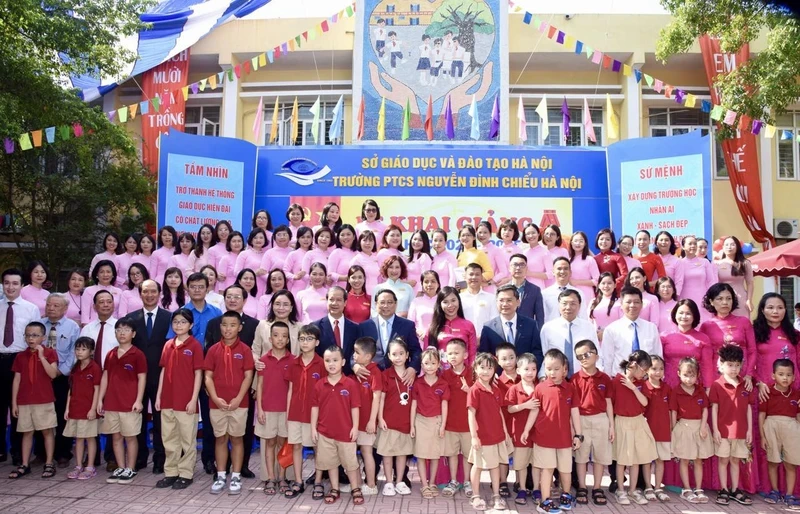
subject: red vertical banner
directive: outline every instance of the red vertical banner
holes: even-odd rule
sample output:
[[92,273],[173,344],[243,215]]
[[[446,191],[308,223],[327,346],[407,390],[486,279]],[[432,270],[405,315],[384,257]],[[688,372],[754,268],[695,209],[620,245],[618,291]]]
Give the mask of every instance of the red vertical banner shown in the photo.
[[143,140],[142,157],[144,165],[153,175],[157,174],[159,162],[159,153],[158,146],[160,134],[167,133],[171,127],[183,132],[185,127],[185,100],[181,88],[187,85],[188,81],[189,59],[189,49],[186,49],[172,58],[144,73],[142,87],[144,94],[144,99],[160,98],[159,107],[157,111],[151,102],[148,114],[142,116],[142,136]]
[[[775,245],[775,241],[765,224],[757,147],[759,138],[747,129],[736,129],[736,137],[722,141],[723,153],[735,200],[743,221],[755,240],[768,248]],[[713,104],[721,104],[719,91],[713,86],[717,77],[733,71],[737,66],[747,62],[749,58],[749,45],[745,44],[735,55],[721,51],[720,41],[704,34],[699,40]]]

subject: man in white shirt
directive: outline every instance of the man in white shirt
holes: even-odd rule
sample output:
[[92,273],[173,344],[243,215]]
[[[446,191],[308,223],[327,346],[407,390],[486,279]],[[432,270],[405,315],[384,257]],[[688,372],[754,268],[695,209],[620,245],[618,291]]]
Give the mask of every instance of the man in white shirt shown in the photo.
[[653,323],[638,317],[642,307],[642,294],[638,289],[630,287],[624,287],[621,292],[621,305],[623,317],[609,324],[604,331],[600,362],[602,370],[612,377],[621,372],[619,365],[623,360],[627,360],[631,353],[636,350],[642,350],[652,355],[663,356],[662,346],[657,326]]
[[[8,453],[6,446],[6,423],[11,405],[12,390],[14,375],[12,368],[16,355],[27,348],[24,336],[24,331],[27,324],[40,319],[39,309],[33,304],[21,298],[20,294],[22,289],[22,271],[13,268],[3,271],[2,278],[4,298],[0,302],[0,325],[3,329],[3,339],[0,345],[0,421],[2,441],[0,445],[0,462],[6,462]],[[12,460],[15,466],[21,465],[21,438],[16,429],[17,418],[11,416],[11,448]]]
[[461,302],[465,318],[473,323],[477,334],[480,334],[483,327],[489,320],[498,316],[498,312],[494,295],[481,289],[483,269],[478,263],[469,263],[465,269],[465,279],[468,287],[460,293]]
[[[590,340],[599,348],[595,327],[590,321],[577,317],[581,307],[581,299],[577,290],[567,289],[559,294],[558,298],[560,315],[559,317],[544,324],[541,331],[542,350],[545,355],[550,349],[558,349],[566,354],[568,361],[568,379],[579,369],[579,364],[575,358],[574,348],[577,343],[584,340]],[[540,365],[540,377],[544,377],[544,366]]]
[[94,361],[103,368],[106,356],[110,351],[118,346],[118,342],[115,333],[115,327],[117,319],[113,317],[114,305],[114,297],[108,291],[100,290],[95,295],[93,299],[94,308],[97,313],[98,318],[84,326],[79,335],[89,337],[95,341]]
[[555,282],[552,286],[545,288],[542,292],[544,307],[545,324],[559,317],[559,294],[568,289],[575,290],[581,298],[579,315],[577,317],[588,320],[589,319],[588,310],[588,303],[590,299],[585,298],[579,290],[570,285],[571,271],[570,263],[568,259],[564,257],[558,257],[554,260],[553,271]]

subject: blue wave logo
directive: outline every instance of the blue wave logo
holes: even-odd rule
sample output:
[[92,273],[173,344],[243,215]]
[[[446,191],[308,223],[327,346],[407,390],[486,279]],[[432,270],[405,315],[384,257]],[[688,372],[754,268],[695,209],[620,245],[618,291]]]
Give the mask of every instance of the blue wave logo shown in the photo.
[[277,175],[288,179],[299,185],[306,186],[310,186],[317,180],[321,179],[326,176],[332,171],[327,165],[321,168],[314,162],[305,158],[295,158],[287,161],[281,166],[282,173],[278,173]]

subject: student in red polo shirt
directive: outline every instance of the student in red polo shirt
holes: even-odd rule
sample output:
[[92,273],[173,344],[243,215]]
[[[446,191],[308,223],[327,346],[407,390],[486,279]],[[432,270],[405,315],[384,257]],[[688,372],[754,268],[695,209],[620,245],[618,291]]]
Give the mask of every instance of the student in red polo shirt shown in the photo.
[[[290,365],[286,377],[289,382],[287,412],[287,425],[288,443],[293,445],[293,462],[295,473],[295,480],[284,496],[291,498],[298,496],[304,491],[304,483],[302,477],[303,447],[313,448],[315,444],[311,436],[311,402],[315,384],[325,376],[325,366],[322,358],[315,352],[320,340],[320,330],[314,325],[310,324],[301,327],[298,332],[298,339],[301,355],[294,359]],[[315,482],[312,495],[312,499],[321,500],[324,496],[324,488],[321,483]]]
[[270,328],[269,340],[272,348],[259,359],[265,365],[257,374],[256,398],[257,404],[257,422],[255,428],[255,435],[261,438],[262,457],[261,478],[265,481],[264,490],[265,495],[275,495],[278,487],[282,495],[289,489],[289,484],[285,481],[285,468],[279,467],[279,485],[276,481],[276,450],[282,447],[287,437],[286,414],[289,385],[286,376],[294,358],[287,349],[290,338],[290,328],[285,322],[275,321]]
[[[511,343],[499,343],[495,350],[495,355],[498,361],[499,365],[503,370],[497,379],[497,383],[504,398],[510,388],[521,381],[521,376],[517,373],[516,352],[516,348]],[[505,498],[510,497],[510,490],[507,483],[507,479],[509,471],[509,465],[501,463],[500,468],[501,483],[500,484],[500,495]],[[503,416],[507,430],[510,434],[512,419],[511,414],[504,407]]]
[[[461,339],[451,339],[446,346],[447,357],[450,367],[443,372],[442,376],[449,385],[450,389],[450,400],[448,404],[448,415],[445,427],[445,442],[443,455],[447,457],[451,480],[442,491],[442,495],[446,497],[453,497],[461,486],[464,494],[467,498],[472,498],[473,492],[470,480],[471,465],[467,459],[471,445],[471,438],[468,421],[467,402],[467,395],[474,382],[473,370],[465,366],[467,355],[467,343]],[[460,485],[456,478],[460,459],[463,463],[464,482]]]
[[98,414],[104,417],[101,429],[102,434],[112,434],[113,449],[116,462],[120,465],[106,480],[107,483],[130,484],[137,475],[135,464],[138,451],[138,441],[137,437],[141,430],[142,413],[142,401],[146,380],[147,366],[145,354],[132,344],[135,333],[135,323],[129,318],[122,318],[116,322],[115,331],[118,347],[109,351],[104,361],[104,370],[101,381],[97,408]]
[[597,505],[607,505],[607,499],[600,485],[606,467],[612,465],[613,459],[612,444],[615,437],[614,424],[614,412],[611,396],[611,378],[597,368],[598,350],[594,342],[589,340],[581,340],[575,346],[575,356],[581,367],[573,376],[571,381],[579,396],[579,411],[584,440],[575,455],[577,477],[579,486],[576,492],[577,503],[588,503],[589,491],[586,484],[587,466],[591,456],[594,479],[594,488],[591,492],[592,501]]
[[[687,357],[680,360],[678,372],[680,384],[673,392],[670,402],[673,453],[680,461],[679,471],[683,487],[681,498],[693,503],[707,503],[708,499],[701,487],[703,476],[703,461],[713,455],[713,446],[708,427],[708,411],[709,401],[704,389],[697,385],[699,366],[695,358]],[[689,462],[693,462],[695,484],[697,489],[691,490],[689,478]]]
[[[443,448],[450,393],[449,384],[438,375],[441,364],[439,350],[435,347],[430,347],[423,351],[421,359],[423,376],[416,378],[412,392],[411,415],[411,436],[414,440],[414,455],[417,459],[423,498],[430,499],[438,496],[439,492],[435,482],[439,461],[443,453]],[[426,469],[430,461],[430,476]]]
[[[384,472],[387,479],[382,491],[383,496],[406,495],[411,493],[410,489],[402,480],[407,458],[413,451],[413,441],[410,435],[410,427],[411,393],[414,388],[404,385],[402,378],[406,370],[409,357],[408,348],[404,340],[398,337],[390,341],[387,350],[392,366],[385,369],[382,374],[383,386],[378,416],[379,432],[377,439],[377,453],[383,457]],[[392,470],[396,471],[395,482],[391,481]]]
[[502,414],[505,397],[499,387],[493,384],[497,362],[496,358],[488,353],[478,353],[473,363],[473,370],[477,379],[467,394],[468,420],[471,437],[471,447],[468,459],[472,466],[470,479],[474,493],[471,499],[471,505],[476,510],[486,510],[487,504],[479,494],[480,477],[483,470],[489,470],[493,496],[493,510],[507,510],[507,503],[500,494],[501,463],[508,464],[508,455],[512,453],[513,449]]
[[[65,413],[66,424],[64,430],[64,436],[76,438],[75,453],[76,467],[66,476],[72,479],[87,480],[96,476],[96,470],[93,465],[97,449],[97,439],[99,425],[97,417],[97,405],[102,374],[102,370],[92,357],[95,347],[95,342],[91,337],[82,336],[77,339],[75,343],[76,364],[72,368],[69,381],[70,385]],[[82,468],[85,447],[87,451],[87,460],[89,466]]]
[[241,494],[241,471],[244,454],[243,437],[245,433],[247,412],[249,405],[249,393],[254,371],[254,362],[251,350],[238,338],[243,326],[241,315],[234,311],[228,311],[221,317],[220,328],[222,340],[216,343],[209,349],[205,359],[205,386],[208,392],[210,409],[210,421],[216,438],[215,447],[215,457],[217,469],[217,476],[211,488],[211,494],[219,494],[224,490],[226,483],[226,470],[228,458],[228,443],[231,443],[231,481],[229,487],[229,495]]
[[[516,473],[516,479],[520,486],[515,502],[519,505],[526,505],[529,492],[525,488],[528,466],[533,464],[533,450],[531,442],[525,444],[520,440],[531,411],[539,408],[539,402],[533,398],[538,372],[537,363],[534,355],[530,353],[524,353],[517,358],[517,375],[521,378],[521,382],[513,385],[504,396],[508,412],[511,416],[511,427],[509,431],[513,441],[513,467]],[[534,490],[538,490],[539,477],[537,469],[533,477]]]
[[58,356],[54,348],[45,348],[42,344],[45,337],[45,326],[37,321],[27,324],[24,334],[28,349],[18,353],[12,366],[14,377],[12,387],[12,415],[18,419],[17,431],[22,433],[22,464],[8,477],[15,479],[30,473],[29,461],[32,448],[34,431],[41,431],[44,439],[46,458],[42,479],[55,476],[55,466],[53,460],[55,441],[54,429],[57,425],[52,381],[57,375]]
[[166,456],[164,467],[165,477],[157,482],[156,488],[186,489],[193,481],[193,474],[196,462],[196,445],[198,426],[198,398],[203,376],[204,361],[203,348],[199,341],[191,335],[194,319],[193,312],[182,307],[172,314],[171,323],[175,337],[167,342],[163,349],[159,364],[161,368],[155,406],[161,413],[162,428],[161,433]]
[[315,481],[321,484],[323,471],[334,471],[329,473],[331,488],[324,498],[325,504],[334,504],[340,496],[339,486],[338,467],[343,467],[353,488],[351,494],[355,506],[364,504],[364,496],[358,484],[359,480],[357,452],[357,443],[361,401],[361,396],[356,381],[343,375],[344,357],[341,347],[332,345],[323,353],[327,377],[316,382],[312,392],[311,423],[312,438],[316,445],[316,472]]
[[649,487],[650,471],[646,464],[643,473],[647,486],[643,494],[648,501],[657,501],[666,502],[671,499],[661,487],[664,474],[664,463],[672,459],[669,403],[672,392],[670,386],[663,381],[665,364],[663,359],[656,355],[651,355],[652,364],[645,382],[645,386],[649,392],[649,400],[644,414],[655,440],[658,457],[655,461],[655,488]]
[[794,363],[789,359],[776,359],[773,364],[773,373],[774,385],[770,388],[768,401],[761,403],[759,415],[759,425],[762,449],[766,452],[770,482],[772,489],[765,499],[769,503],[780,503],[782,496],[779,490],[778,471],[782,461],[785,471],[785,494],[783,500],[790,510],[796,510],[800,505],[800,499],[793,495],[796,481],[796,467],[800,462],[800,430],[797,422],[800,391],[791,389],[795,375]]
[[[750,453],[749,446],[752,442],[752,416],[750,402],[750,394],[745,388],[744,382],[740,376],[744,353],[741,347],[730,344],[719,349],[719,368],[722,376],[710,386],[709,397],[712,408],[712,425],[715,447],[715,454],[718,458],[718,470],[721,488],[717,495],[716,502],[723,505],[728,504],[731,499],[743,505],[752,505],[752,499],[739,488],[740,461],[749,457]],[[731,482],[728,490],[728,470],[729,466]]]
[[[615,417],[615,438],[613,444],[614,459],[617,463],[617,477],[624,477],[625,466],[629,468],[630,477],[638,477],[639,467],[644,464],[649,471],[649,464],[658,457],[654,437],[643,414],[649,401],[649,391],[644,385],[643,380],[650,368],[652,362],[648,353],[637,349],[628,358],[620,363],[620,368],[625,372],[616,375],[612,381],[611,393]],[[636,489],[636,479],[630,479],[629,494],[621,486],[615,493],[618,504],[630,506],[631,498],[640,506],[649,503],[640,490]]]
[[579,449],[584,438],[581,432],[580,417],[578,408],[579,398],[573,385],[566,380],[568,366],[567,357],[560,350],[552,349],[545,354],[543,365],[546,378],[536,386],[533,398],[540,402],[540,407],[531,411],[520,441],[527,445],[530,428],[534,428],[533,466],[540,469],[540,482],[543,501],[539,508],[541,512],[558,512],[560,508],[570,509],[574,498],[566,490],[562,493],[558,505],[550,499],[554,470],[559,470],[560,484],[571,484],[572,451]]
[[377,488],[376,465],[373,452],[377,429],[377,421],[383,384],[381,372],[377,364],[372,361],[377,350],[376,341],[370,337],[361,337],[354,342],[354,363],[367,369],[369,375],[363,379],[354,375],[360,386],[361,405],[359,417],[359,433],[357,441],[364,463],[365,485],[362,485],[362,494],[367,495],[375,495],[379,492]]

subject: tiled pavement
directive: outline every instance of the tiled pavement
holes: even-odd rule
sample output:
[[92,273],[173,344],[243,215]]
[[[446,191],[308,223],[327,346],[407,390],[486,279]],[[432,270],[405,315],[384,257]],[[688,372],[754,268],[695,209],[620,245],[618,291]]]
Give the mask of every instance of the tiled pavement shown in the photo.
[[[200,465],[196,467],[195,483],[184,491],[161,490],[154,487],[157,480],[164,475],[154,476],[150,469],[141,471],[132,485],[110,485],[105,483],[106,474],[104,470],[95,478],[88,481],[67,480],[67,469],[59,469],[56,477],[47,480],[39,478],[42,470],[41,466],[35,467],[32,474],[18,480],[6,479],[13,466],[6,464],[0,467],[0,513],[60,513],[71,514],[144,513],[195,514],[258,513],[298,513],[307,514],[360,513],[458,514],[475,512],[460,493],[453,499],[438,498],[433,500],[425,500],[420,497],[415,467],[411,468],[412,495],[401,497],[368,496],[363,506],[356,507],[351,504],[349,494],[344,494],[336,504],[329,506],[311,499],[310,491],[293,500],[265,496],[262,492],[262,483],[256,479],[245,480],[242,494],[238,496],[219,495],[215,496],[209,493],[212,478],[204,473]],[[787,512],[777,506],[769,505],[757,498],[751,508],[735,505],[721,507],[711,503],[699,506],[683,502],[672,493],[673,501],[665,504],[652,503],[646,506],[619,506],[612,499],[606,507],[576,506],[572,511],[578,513],[614,514],[663,513],[689,514],[764,513]],[[486,475],[481,492],[485,497],[491,495]],[[530,505],[518,508],[519,512],[535,512],[534,508]],[[509,513],[518,510],[512,500]]]

